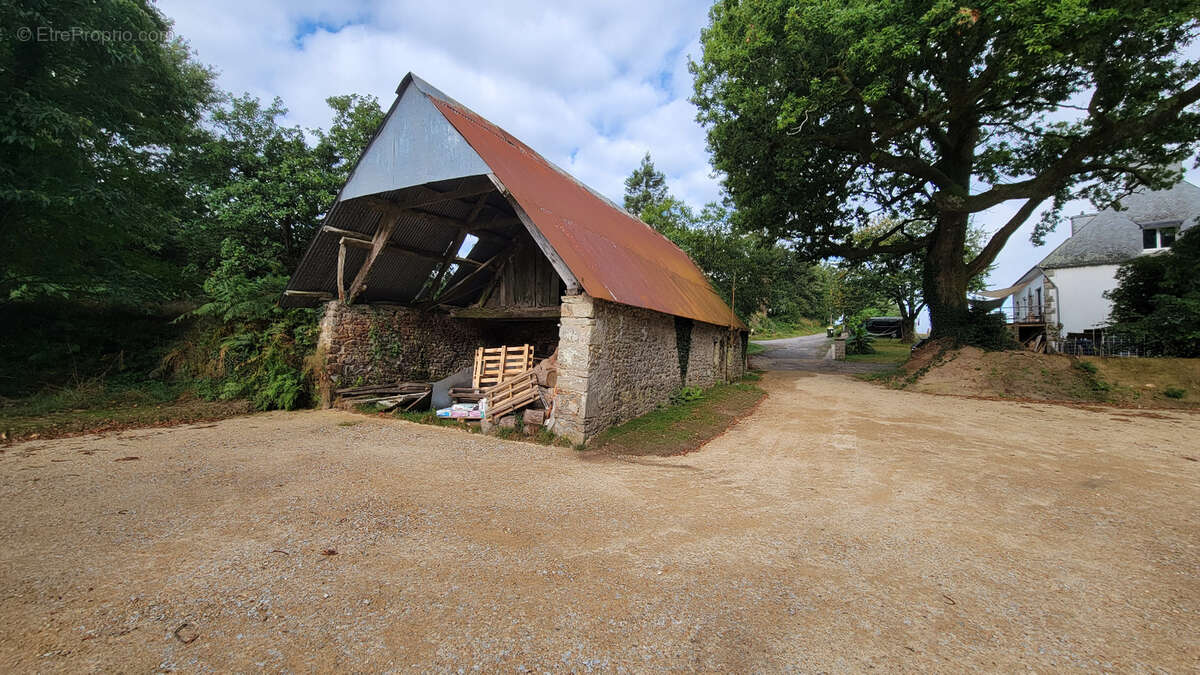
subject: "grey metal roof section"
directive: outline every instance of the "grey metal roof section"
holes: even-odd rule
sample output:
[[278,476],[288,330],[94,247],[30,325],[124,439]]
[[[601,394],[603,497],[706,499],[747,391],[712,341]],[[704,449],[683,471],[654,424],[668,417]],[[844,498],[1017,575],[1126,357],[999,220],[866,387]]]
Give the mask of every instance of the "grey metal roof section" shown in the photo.
[[411,79],[407,77],[398,90],[398,96],[381,127],[369,144],[339,196],[339,201],[430,182],[489,173],[489,168],[459,133],[418,89],[410,87]]
[[1169,189],[1157,191],[1143,190],[1122,200],[1123,211],[1116,211],[1111,208],[1073,221],[1074,234],[1043,259],[1038,266],[1047,269],[1121,263],[1139,255],[1142,250],[1142,227],[1181,222],[1181,229],[1189,229],[1200,217],[1200,188],[1184,180]]

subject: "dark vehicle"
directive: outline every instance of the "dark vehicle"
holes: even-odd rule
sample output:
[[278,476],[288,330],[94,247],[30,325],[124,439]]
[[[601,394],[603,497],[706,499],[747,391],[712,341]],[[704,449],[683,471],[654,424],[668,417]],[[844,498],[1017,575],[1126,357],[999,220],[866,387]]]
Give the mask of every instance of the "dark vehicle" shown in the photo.
[[882,337],[901,338],[902,320],[898,317],[873,317],[866,320],[864,325],[869,334],[875,337]]

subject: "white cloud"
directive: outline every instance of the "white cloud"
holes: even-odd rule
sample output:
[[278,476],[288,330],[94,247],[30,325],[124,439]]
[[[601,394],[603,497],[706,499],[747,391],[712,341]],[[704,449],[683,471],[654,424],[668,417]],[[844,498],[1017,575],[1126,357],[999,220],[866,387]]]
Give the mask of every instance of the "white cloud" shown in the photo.
[[[213,0],[160,0],[159,6],[198,53],[199,60],[217,67],[220,87],[238,93],[246,91],[267,100],[279,95],[290,108],[289,121],[306,128],[327,126],[330,116],[323,99],[334,94],[370,93],[389,106],[400,78],[411,70],[513,134],[619,204],[625,178],[649,150],[675,194],[697,207],[720,196],[708,159],[704,132],[695,120],[688,57],[699,57],[699,32],[707,22],[708,0],[621,0],[608,3],[524,0],[501,3],[298,0]],[[1036,248],[1027,240],[1036,216],[1009,240],[989,280],[992,287],[1010,284],[1068,235],[1066,226],[1049,236],[1046,247]],[[976,222],[990,232],[998,228],[1016,206],[1005,205],[979,215]],[[1067,213],[1091,207],[1073,203]],[[1189,170],[1188,179],[1200,180],[1200,172]]]
[[410,70],[504,128],[615,201],[621,201],[624,180],[648,150],[679,196],[698,205],[717,197],[718,185],[710,176],[703,132],[687,99],[691,89],[686,56],[698,52],[697,40],[709,5],[704,1],[597,3],[510,2],[506,3],[271,2],[162,0],[159,5],[205,62],[218,68],[220,87],[238,93],[245,91],[266,100],[279,95],[290,109],[289,122],[308,128],[328,125],[329,115],[324,98],[340,93],[370,93],[389,105],[399,80]]

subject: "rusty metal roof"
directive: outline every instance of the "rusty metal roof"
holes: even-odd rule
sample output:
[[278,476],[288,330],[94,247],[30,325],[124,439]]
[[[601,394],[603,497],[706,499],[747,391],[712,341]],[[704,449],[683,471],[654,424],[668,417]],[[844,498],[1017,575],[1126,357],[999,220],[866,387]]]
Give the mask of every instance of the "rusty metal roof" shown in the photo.
[[745,326],[713,289],[706,277],[685,252],[661,234],[567,174],[507,132],[417,79],[418,85],[502,182],[590,296],[719,325],[732,325],[745,330]]
[[[508,194],[490,207],[499,211],[522,211],[528,228],[568,285],[576,282],[592,297],[711,323],[745,328],[691,259],[671,241],[557,167],[517,139],[410,73],[397,88],[398,97],[324,221],[326,226],[371,235],[379,225],[381,213],[362,198],[371,193],[392,202],[416,191],[448,192],[468,183],[495,179]],[[317,293],[332,294],[336,291],[336,262],[340,236],[323,230],[312,241],[287,288],[306,295],[284,295],[283,306],[312,306],[320,302]],[[435,262],[405,255],[382,258],[373,266],[362,300],[412,303],[435,269]],[[443,253],[453,240],[455,231],[406,218],[396,226],[389,243]],[[460,202],[443,202],[425,209],[436,215],[462,219],[470,207]],[[480,262],[499,251],[497,242],[480,241],[467,257]],[[359,249],[346,251],[347,278],[352,278],[367,256]],[[450,274],[451,283],[469,273],[461,268]],[[490,169],[491,177],[479,174]]]

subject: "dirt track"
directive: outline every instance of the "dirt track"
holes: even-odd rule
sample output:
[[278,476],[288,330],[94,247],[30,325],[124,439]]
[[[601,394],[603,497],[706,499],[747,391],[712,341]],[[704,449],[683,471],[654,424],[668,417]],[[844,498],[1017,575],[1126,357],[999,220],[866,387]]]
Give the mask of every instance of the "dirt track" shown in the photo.
[[791,372],[765,378],[771,395],[753,416],[699,452],[678,458],[614,459],[333,412],[274,413],[182,428],[26,443],[0,453],[0,670],[452,670],[559,671],[677,669],[838,671],[851,670],[1193,670],[1200,659],[1200,456],[1200,417],[980,401],[893,391],[838,376]]

